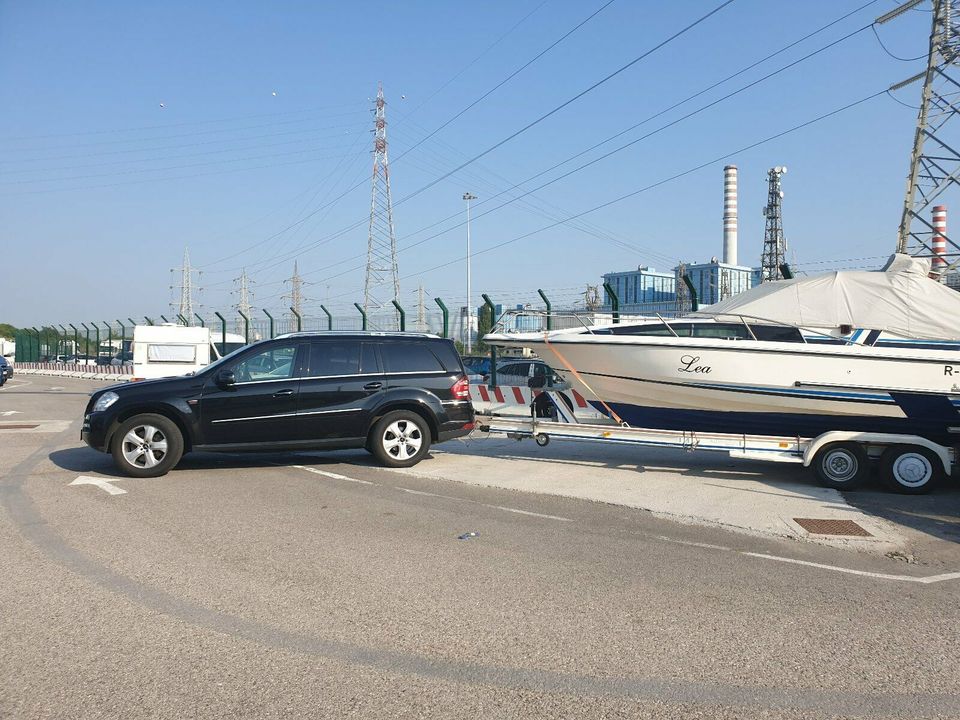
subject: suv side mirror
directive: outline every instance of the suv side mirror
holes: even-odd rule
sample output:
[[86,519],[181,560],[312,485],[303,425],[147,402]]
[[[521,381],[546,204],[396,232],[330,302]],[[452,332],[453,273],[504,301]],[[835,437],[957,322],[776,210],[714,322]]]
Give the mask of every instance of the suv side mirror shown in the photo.
[[217,375],[215,380],[217,385],[223,388],[232,386],[236,384],[236,377],[234,372],[230,370],[222,370]]

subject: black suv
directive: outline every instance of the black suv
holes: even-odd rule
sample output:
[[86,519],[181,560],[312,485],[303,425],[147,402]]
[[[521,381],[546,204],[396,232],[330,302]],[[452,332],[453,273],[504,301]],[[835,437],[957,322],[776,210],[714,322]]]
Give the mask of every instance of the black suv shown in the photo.
[[258,451],[366,448],[388,467],[409,467],[423,459],[431,444],[466,435],[474,428],[474,415],[463,365],[452,341],[425,334],[358,332],[350,333],[295,333],[245,346],[192,375],[118,385],[93,393],[86,409],[81,436],[94,449],[111,452],[118,469],[134,477],[151,477],[165,474],[190,450],[221,451]]

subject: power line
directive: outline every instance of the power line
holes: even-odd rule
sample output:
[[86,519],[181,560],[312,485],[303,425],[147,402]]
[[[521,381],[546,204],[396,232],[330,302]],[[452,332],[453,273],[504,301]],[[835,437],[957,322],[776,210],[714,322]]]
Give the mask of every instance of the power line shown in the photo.
[[[496,211],[528,195],[532,194],[549,186],[661,132],[680,123],[785,71],[853,37],[869,28],[869,23],[769,73],[647,133],[633,140],[615,148],[501,204],[477,215],[477,219]],[[566,164],[571,160],[599,147],[633,129],[668,111],[664,110],[655,114],[626,130],[618,133],[516,184],[510,188],[478,204],[483,204],[511,191]],[[461,222],[454,226],[402,248],[404,251],[447,233],[465,224]],[[329,242],[357,226],[352,226],[333,234],[313,245],[315,247],[324,242]],[[458,216],[454,214],[427,227],[434,227]],[[412,197],[408,195],[397,203],[398,204]],[[687,102],[685,100],[671,107],[676,107]],[[696,97],[705,91],[701,91],[690,97]],[[336,264],[348,263],[351,258]],[[835,21],[825,26],[821,30],[834,24]],[[743,71],[728,76],[734,77]],[[422,229],[413,234],[418,234]],[[786,47],[792,47],[795,43]],[[566,222],[574,218],[568,218]]]
[[576,32],[613,3],[616,0],[608,0],[607,2],[552,43],[546,48],[515,70],[502,80],[471,103],[462,109],[398,156],[397,160],[418,147],[423,143],[435,135],[492,94],[565,40]]
[[[413,198],[498,148],[502,146],[607,82],[663,47],[667,45],[706,20],[735,0],[726,0],[716,7],[635,58],[541,116],[484,151],[463,163],[459,166],[396,202],[395,207]],[[265,243],[308,219],[310,214],[260,242]],[[361,220],[336,234],[335,237],[361,226],[365,222]],[[354,186],[333,200],[335,202],[359,186]],[[323,208],[319,208],[314,212],[318,212]]]

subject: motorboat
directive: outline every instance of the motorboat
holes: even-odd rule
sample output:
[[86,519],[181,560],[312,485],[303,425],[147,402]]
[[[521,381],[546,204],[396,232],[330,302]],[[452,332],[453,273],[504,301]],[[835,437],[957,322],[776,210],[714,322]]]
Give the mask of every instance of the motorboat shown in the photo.
[[543,332],[507,332],[497,328],[483,340],[498,346],[532,349],[604,414],[633,427],[805,437],[838,430],[919,435],[945,445],[956,445],[960,434],[960,294],[929,277],[930,261],[895,254],[881,271],[839,271],[766,283],[681,318],[646,317],[622,323]]

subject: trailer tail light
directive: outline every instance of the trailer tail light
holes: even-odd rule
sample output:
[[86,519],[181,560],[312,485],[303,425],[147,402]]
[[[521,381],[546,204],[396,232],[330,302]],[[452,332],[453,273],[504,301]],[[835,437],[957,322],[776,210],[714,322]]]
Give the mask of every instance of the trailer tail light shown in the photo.
[[456,400],[470,400],[469,383],[468,379],[465,375],[461,375],[457,380],[452,387],[451,390],[452,397]]

